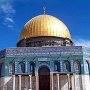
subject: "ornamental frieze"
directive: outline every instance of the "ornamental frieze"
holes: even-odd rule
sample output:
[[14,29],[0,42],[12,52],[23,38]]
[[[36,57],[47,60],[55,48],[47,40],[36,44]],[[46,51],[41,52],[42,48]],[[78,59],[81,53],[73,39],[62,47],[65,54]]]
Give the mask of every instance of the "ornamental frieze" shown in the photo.
[[[53,47],[55,48],[49,47],[42,47],[38,48],[40,47],[34,48],[27,47],[23,48],[10,48],[5,50],[6,57],[7,56],[49,56],[47,55],[52,56],[56,56],[54,55],[58,56],[59,55],[60,56],[73,54],[71,55],[82,55],[82,47],[78,46],[80,47],[76,46],[72,46],[74,47]],[[0,53],[1,56],[3,54],[1,53]]]

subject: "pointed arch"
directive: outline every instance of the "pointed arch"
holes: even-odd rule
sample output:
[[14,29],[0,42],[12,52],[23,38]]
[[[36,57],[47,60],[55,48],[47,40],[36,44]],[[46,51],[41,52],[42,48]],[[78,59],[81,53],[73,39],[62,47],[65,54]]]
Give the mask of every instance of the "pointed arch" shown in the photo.
[[25,63],[24,62],[21,62],[19,63],[20,73],[25,73]]
[[39,67],[38,71],[39,79],[39,90],[50,90],[50,71],[49,67],[48,67],[44,65],[40,66],[42,67]]
[[0,76],[2,76],[2,69],[3,65],[4,64],[0,63]]
[[65,61],[64,62],[64,71],[69,72],[71,72],[71,65],[69,61],[67,60]]
[[30,73],[35,74],[35,63],[31,61],[30,64]]
[[81,68],[80,61],[76,60],[74,63],[74,72],[80,74],[81,72]]
[[85,65],[86,63],[85,67],[86,65],[86,73],[90,74],[89,67],[90,69],[89,64],[88,60],[87,59]]
[[59,61],[55,61],[54,64],[54,70],[60,72],[60,62]]
[[12,62],[10,62],[9,65],[9,74],[11,74],[15,73],[15,64]]

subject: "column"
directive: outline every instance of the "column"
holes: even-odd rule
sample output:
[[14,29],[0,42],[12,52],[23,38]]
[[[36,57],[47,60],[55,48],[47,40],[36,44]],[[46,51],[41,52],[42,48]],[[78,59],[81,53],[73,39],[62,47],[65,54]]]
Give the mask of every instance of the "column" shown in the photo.
[[36,78],[36,90],[39,90],[39,78],[38,74],[35,74]]
[[68,90],[72,90],[71,83],[70,74],[67,74],[68,80]]
[[13,75],[13,90],[15,90],[15,75]]
[[58,82],[57,80],[58,84],[58,90],[60,90],[60,81],[59,74],[57,74],[57,78]]
[[17,75],[19,76],[19,90],[21,90],[21,75]]
[[32,75],[29,75],[30,81],[30,90],[32,90]]
[[75,73],[73,74],[74,80],[74,90],[76,90],[76,84]]
[[72,90],[75,90],[75,83],[74,76],[74,72],[71,76],[71,82]]
[[50,80],[51,85],[51,87],[50,85],[51,90],[55,90],[53,88],[53,73],[50,73],[51,81]]

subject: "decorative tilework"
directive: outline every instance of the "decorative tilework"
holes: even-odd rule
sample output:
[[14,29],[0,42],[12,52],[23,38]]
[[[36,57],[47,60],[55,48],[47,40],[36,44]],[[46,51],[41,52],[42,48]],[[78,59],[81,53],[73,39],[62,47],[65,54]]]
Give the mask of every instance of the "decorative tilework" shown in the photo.
[[40,55],[45,56],[49,56],[47,55],[51,56],[56,55],[62,56],[60,55],[70,55],[71,54],[76,55],[80,54],[81,56],[82,52],[82,47],[72,46],[74,47],[68,47],[70,46],[66,47],[62,46],[64,47],[36,47],[32,48],[28,47],[23,48],[19,47],[21,48],[14,48],[6,49],[6,56],[24,56],[22,55],[27,56],[33,56],[31,57],[35,56],[33,57],[38,56],[42,56]]
[[[25,73],[30,73],[30,62],[34,62],[35,64],[35,73],[37,73],[40,66],[44,65],[48,66],[51,72],[54,72],[54,62],[56,61],[60,62],[60,72],[64,72],[64,67],[63,63],[64,64],[63,62],[66,60],[68,60],[70,62],[71,66],[71,71],[72,73],[74,69],[73,68],[73,61],[78,60],[82,61],[81,62],[82,65],[83,63],[83,56],[82,47],[74,46],[65,46],[61,47],[28,47],[12,48],[6,49],[2,52],[1,50],[0,55],[2,56],[0,57],[5,56],[4,60],[3,61],[6,67],[7,63],[8,63],[12,61],[14,64],[15,62],[15,74],[16,74],[20,73],[20,69],[19,64],[20,62],[24,62],[25,66]],[[5,55],[2,55],[3,54]]]

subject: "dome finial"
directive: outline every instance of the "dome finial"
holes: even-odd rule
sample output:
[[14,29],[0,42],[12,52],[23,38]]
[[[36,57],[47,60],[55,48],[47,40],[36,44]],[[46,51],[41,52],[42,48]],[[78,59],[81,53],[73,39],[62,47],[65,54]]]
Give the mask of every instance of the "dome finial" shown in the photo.
[[44,5],[43,9],[43,13],[46,14],[46,7]]

